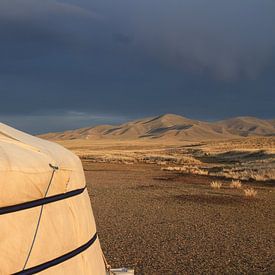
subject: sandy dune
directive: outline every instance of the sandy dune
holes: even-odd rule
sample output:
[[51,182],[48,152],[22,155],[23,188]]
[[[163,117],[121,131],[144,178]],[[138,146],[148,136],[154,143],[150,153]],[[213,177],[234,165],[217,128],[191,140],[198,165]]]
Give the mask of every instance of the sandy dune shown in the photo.
[[97,140],[101,139],[122,140],[149,140],[182,141],[194,141],[220,139],[230,139],[249,136],[275,136],[275,120],[263,120],[252,117],[239,117],[221,121],[213,122],[205,122],[196,120],[192,120],[178,115],[170,114],[165,115],[142,119],[129,122],[118,126],[104,125],[73,130],[57,133],[50,133],[41,135],[41,137],[52,140],[61,140],[82,139]]

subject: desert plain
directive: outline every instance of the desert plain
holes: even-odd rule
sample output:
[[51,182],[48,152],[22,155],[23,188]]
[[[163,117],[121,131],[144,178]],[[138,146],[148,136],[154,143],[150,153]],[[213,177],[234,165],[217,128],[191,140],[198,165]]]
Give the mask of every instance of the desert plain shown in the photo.
[[275,132],[274,121],[262,121],[250,118],[241,118],[210,124],[193,121],[173,115],[167,115],[145,120],[136,121],[120,126],[101,126],[41,136],[55,141],[76,153],[82,160],[102,248],[110,265],[114,267],[124,266],[134,268],[137,274],[275,274],[274,248],[275,164]]

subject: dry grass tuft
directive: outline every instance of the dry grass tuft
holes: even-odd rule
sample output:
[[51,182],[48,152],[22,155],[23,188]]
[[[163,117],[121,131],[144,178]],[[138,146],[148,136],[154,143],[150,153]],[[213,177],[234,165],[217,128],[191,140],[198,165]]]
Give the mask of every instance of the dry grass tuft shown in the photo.
[[246,188],[248,189],[244,189],[244,193],[246,197],[253,198],[257,195],[257,191],[255,189],[251,188]]
[[240,189],[242,186],[242,184],[240,180],[232,180],[231,184],[230,185],[231,188]]
[[194,165],[190,166],[191,165],[187,165],[185,166],[174,166],[162,167],[161,170],[166,171],[176,171],[182,173],[194,174],[201,175],[208,175],[208,171],[200,168]]
[[185,167],[172,166],[168,166],[170,167],[165,167],[161,169],[164,171],[185,171],[184,168]]
[[210,188],[216,189],[220,189],[222,185],[222,183],[218,181],[212,181],[210,185],[212,187]]

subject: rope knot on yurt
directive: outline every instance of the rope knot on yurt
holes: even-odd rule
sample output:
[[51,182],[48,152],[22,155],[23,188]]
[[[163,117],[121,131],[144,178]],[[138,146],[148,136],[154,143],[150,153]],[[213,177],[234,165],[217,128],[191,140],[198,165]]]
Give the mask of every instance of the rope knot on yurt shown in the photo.
[[49,166],[54,170],[58,170],[60,168],[57,166],[55,166],[50,163]]

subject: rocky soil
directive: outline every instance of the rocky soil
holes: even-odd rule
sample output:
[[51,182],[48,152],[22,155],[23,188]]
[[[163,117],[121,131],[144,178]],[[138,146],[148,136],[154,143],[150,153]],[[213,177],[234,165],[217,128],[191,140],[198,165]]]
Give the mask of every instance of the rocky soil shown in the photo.
[[98,164],[85,162],[85,170],[88,186],[102,247],[109,262],[113,267],[134,267],[137,274],[260,274],[274,274],[275,270],[274,261],[274,215],[275,197],[273,183],[243,183],[243,187],[251,186],[258,191],[256,198],[248,199],[243,194],[243,190],[237,190],[229,187],[230,182],[224,181],[222,188],[218,190],[210,188],[211,177],[205,176],[179,174],[174,171],[161,171],[157,165],[141,164],[128,165],[104,163]]

